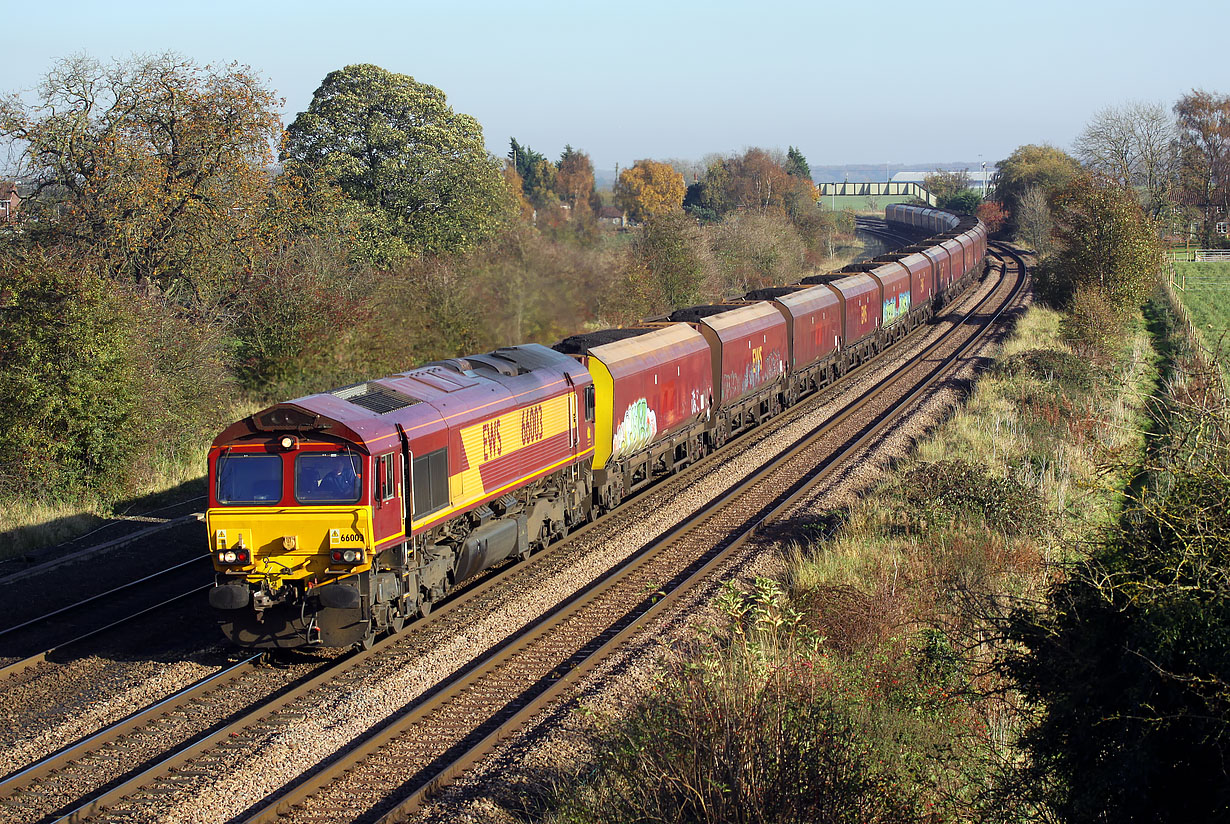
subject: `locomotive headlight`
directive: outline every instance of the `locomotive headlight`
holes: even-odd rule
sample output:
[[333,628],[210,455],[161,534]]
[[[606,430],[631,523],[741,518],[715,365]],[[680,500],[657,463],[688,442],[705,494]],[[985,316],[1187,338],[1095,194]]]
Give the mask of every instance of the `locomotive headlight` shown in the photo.
[[291,435],[284,435],[279,442],[281,448],[288,451],[294,449],[297,445],[298,441],[296,437]]
[[364,556],[362,550],[348,549],[336,549],[332,551],[330,556],[333,563],[341,563],[353,565],[362,563]]
[[248,550],[240,546],[235,549],[220,551],[216,554],[216,559],[220,564],[229,565],[246,565],[250,563],[251,557]]

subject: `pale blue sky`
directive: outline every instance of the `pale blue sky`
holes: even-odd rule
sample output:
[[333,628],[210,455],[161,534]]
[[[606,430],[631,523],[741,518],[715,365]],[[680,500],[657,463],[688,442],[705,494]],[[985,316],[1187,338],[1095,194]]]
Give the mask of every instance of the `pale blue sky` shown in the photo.
[[254,67],[286,99],[285,122],[305,108],[325,74],[350,63],[373,63],[440,87],[454,108],[480,120],[491,152],[506,154],[510,136],[554,158],[567,143],[590,153],[598,169],[627,165],[639,158],[698,158],[708,153],[798,145],[813,165],[1000,160],[1022,143],[1049,142],[1065,148],[1097,108],[1137,100],[1172,103],[1193,87],[1230,94],[1230,13],[1222,2],[1183,2],[905,2],[645,2],[572,3],[535,0],[506,4],[491,2],[220,2],[193,4],[63,1],[2,6],[5,58],[0,93],[32,88],[56,58],[82,51],[106,60],[143,52],[177,51],[202,63],[238,61]]

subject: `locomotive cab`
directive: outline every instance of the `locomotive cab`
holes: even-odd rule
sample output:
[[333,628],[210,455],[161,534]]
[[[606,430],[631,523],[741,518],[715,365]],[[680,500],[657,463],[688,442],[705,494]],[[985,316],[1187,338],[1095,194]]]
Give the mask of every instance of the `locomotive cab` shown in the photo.
[[[399,628],[406,616],[409,572],[397,538],[404,538],[407,484],[399,450],[376,456],[362,438],[346,438],[337,425],[283,404],[227,429],[211,449],[209,464],[210,500],[206,520],[217,585],[210,593],[210,603],[218,612],[224,635],[242,646],[269,648],[315,645],[340,647],[371,642],[375,628]],[[276,425],[279,418],[296,422],[294,428]]]

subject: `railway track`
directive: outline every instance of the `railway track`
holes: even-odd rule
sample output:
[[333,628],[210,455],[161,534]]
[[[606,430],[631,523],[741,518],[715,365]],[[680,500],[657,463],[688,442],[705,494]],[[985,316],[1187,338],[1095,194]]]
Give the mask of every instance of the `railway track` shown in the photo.
[[34,618],[0,629],[0,682],[48,659],[50,655],[143,619],[159,610],[202,594],[212,586],[208,569],[209,555],[201,555],[69,604]]
[[[248,821],[273,820],[279,810],[293,809],[296,802],[317,793],[311,809],[330,807],[357,796],[368,800],[358,814],[370,819],[372,798],[381,798],[379,815],[402,813],[492,747],[497,740],[564,690],[625,638],[703,580],[765,522],[817,479],[817,465],[827,472],[892,421],[888,407],[899,408],[940,379],[942,367],[932,365],[940,350],[934,345],[915,357],[890,386],[898,386],[914,373],[913,389],[887,401],[888,384],[796,443],[756,477],[765,483],[748,480],[665,537],[646,545],[629,560],[540,617],[406,706],[403,711],[375,725],[360,741],[337,748],[344,754],[320,765],[312,774],[283,788],[268,805],[248,811]],[[228,753],[249,747],[307,718],[324,702],[378,676],[373,670],[397,647],[406,658],[417,654],[413,641],[399,635],[333,666],[203,738],[98,793],[87,795],[71,809],[56,810],[62,822],[98,817],[112,807],[116,816],[141,820],[170,800],[197,790],[229,762]],[[464,607],[488,588],[468,590],[418,625],[420,633]],[[489,583],[511,575],[534,576],[533,561],[498,572]],[[378,790],[381,775],[399,774],[395,787]],[[338,805],[337,820],[351,820],[357,810]],[[983,302],[967,318],[984,312],[982,329],[992,322]],[[436,744],[428,751],[419,746],[429,739]],[[353,777],[339,784],[334,779],[343,773]],[[833,455],[833,440],[846,446]],[[292,817],[309,820],[300,808]],[[876,398],[884,408],[871,410]]]

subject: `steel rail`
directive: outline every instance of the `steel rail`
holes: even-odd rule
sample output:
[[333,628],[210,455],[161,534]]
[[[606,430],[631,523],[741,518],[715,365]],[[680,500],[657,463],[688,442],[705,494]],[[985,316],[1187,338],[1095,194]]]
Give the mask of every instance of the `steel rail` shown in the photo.
[[[431,696],[377,729],[337,758],[244,817],[246,824],[273,822],[315,794],[332,779],[347,772],[428,716],[437,706],[472,688],[480,677],[522,653],[527,645],[552,633],[578,609],[594,601],[620,581],[630,568],[660,555],[665,547],[679,540],[776,470],[885,392],[948,340],[947,336],[933,343],[873,392],[858,399],[827,422],[808,433],[756,471],[585,588],[564,601],[551,613],[534,621],[450,681],[438,686]],[[858,436],[786,490],[769,509],[752,516],[735,536],[721,545],[681,583],[643,602],[641,612],[579,662],[569,661],[566,671],[509,717],[474,725],[479,729],[495,724],[493,729],[454,760],[439,768],[380,821],[394,821],[417,807],[425,797],[477,763],[503,738],[549,704],[571,683],[592,670],[614,650],[704,579],[752,536],[759,527],[790,506],[820,480],[896,420],[992,327],[1023,286],[1023,272],[997,311],[980,323],[980,330],[947,356],[888,413],[863,429]],[[968,320],[999,290],[993,290],[966,315]]]
[[0,681],[47,660],[47,656],[94,637],[106,631],[128,623],[160,609],[204,592],[213,587],[213,582],[178,594],[156,604],[144,607],[138,611],[60,643],[0,668]]
[[134,730],[146,725],[153,717],[163,715],[219,688],[252,670],[264,654],[256,654],[240,661],[232,666],[207,676],[160,700],[136,711],[18,770],[0,778],[0,799],[9,798],[16,791],[52,773],[60,770],[73,761]]
[[86,598],[19,624],[0,629],[0,637],[16,631],[51,619],[64,613],[76,610],[86,605],[104,598],[112,596],[176,571],[190,565],[210,558],[210,554],[205,554],[138,579],[131,581],[109,590]]
[[200,521],[203,517],[203,513],[193,513],[159,524],[105,541],[34,565],[0,578],[0,586],[10,585],[76,561],[104,550],[127,545],[149,537],[153,534],[190,523],[195,520]]

